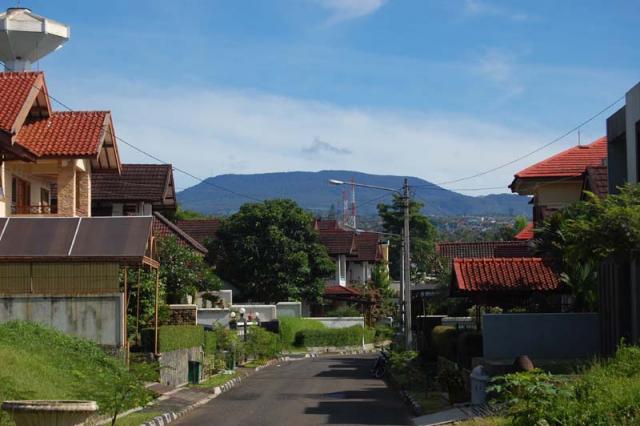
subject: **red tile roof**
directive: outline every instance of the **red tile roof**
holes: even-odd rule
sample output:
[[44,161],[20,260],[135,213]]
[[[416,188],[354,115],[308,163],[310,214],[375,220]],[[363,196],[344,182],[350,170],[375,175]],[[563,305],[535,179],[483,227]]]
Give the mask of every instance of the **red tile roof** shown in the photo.
[[110,113],[103,111],[97,112],[54,112],[48,119],[30,120],[24,124],[17,136],[16,141],[30,151],[40,157],[95,157],[99,154],[104,135],[105,123]]
[[334,219],[316,219],[314,223],[314,228],[319,231],[326,230],[337,230],[341,229],[339,226],[338,221]]
[[455,259],[453,266],[452,286],[454,292],[463,293],[506,292],[554,291],[560,289],[560,282],[558,277],[554,272],[549,262],[539,258],[496,258],[492,259]]
[[360,232],[355,235],[356,254],[355,258],[350,258],[347,260],[364,261],[375,262],[381,260],[382,256],[379,244],[379,234],[371,232]]
[[523,241],[532,240],[534,237],[534,224],[530,222],[521,230],[521,231],[516,234],[514,238],[517,240]]
[[528,257],[530,256],[528,243],[523,241],[490,241],[486,242],[442,242],[436,244],[436,254],[451,260],[455,258],[484,258],[507,257]]
[[39,81],[43,81],[43,72],[5,72],[0,74],[0,130],[10,133],[14,130],[18,130],[20,123],[16,123],[20,114],[23,110],[32,91],[37,88]]
[[173,181],[172,166],[164,164],[123,164],[119,175],[111,171],[93,171],[91,179],[93,200],[122,201],[128,200],[154,202],[168,204],[175,206],[175,193],[170,186]]
[[174,236],[179,243],[185,247],[192,249],[206,255],[208,250],[198,242],[180,228],[158,212],[154,212],[153,219],[153,228],[154,236],[159,239]]
[[585,181],[584,184],[584,189],[592,192],[599,197],[603,198],[608,195],[609,190],[608,185],[608,166],[591,166],[586,169]]
[[515,174],[515,179],[530,178],[567,177],[580,177],[588,166],[598,166],[602,165],[607,156],[607,138],[603,137],[587,145],[583,145],[575,146],[546,159],[524,169]]
[[214,239],[216,238],[216,234],[221,225],[221,220],[213,218],[215,219],[205,219],[183,220],[177,221],[177,225],[201,244],[205,244],[206,240]]
[[343,296],[361,296],[361,292],[355,288],[336,285],[333,285],[325,287],[324,295]]
[[326,246],[330,255],[340,255],[338,254],[350,255],[355,254],[356,246],[354,233],[350,231],[338,230],[325,230],[319,232],[319,238],[321,243]]

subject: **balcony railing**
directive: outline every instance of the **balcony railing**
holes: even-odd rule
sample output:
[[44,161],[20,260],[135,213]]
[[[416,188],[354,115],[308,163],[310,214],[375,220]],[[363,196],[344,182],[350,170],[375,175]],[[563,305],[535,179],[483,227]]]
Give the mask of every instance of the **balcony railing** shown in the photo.
[[33,205],[29,206],[19,205],[11,205],[11,213],[14,215],[40,215],[57,214],[57,209],[55,206],[43,205]]

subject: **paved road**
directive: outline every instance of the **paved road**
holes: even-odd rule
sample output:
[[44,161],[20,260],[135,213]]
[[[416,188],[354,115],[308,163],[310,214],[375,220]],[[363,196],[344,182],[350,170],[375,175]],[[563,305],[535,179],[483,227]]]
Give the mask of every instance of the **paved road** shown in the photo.
[[410,414],[396,391],[388,388],[383,381],[371,378],[369,372],[372,362],[372,357],[350,356],[310,359],[288,363],[261,370],[239,385],[179,420],[174,424],[195,426],[214,425],[264,426],[273,425],[411,425]]

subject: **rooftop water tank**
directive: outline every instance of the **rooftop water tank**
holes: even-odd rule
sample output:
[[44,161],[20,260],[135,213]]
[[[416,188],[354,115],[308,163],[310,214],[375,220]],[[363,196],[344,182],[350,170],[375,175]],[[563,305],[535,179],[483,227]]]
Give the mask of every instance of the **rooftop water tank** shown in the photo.
[[30,70],[32,64],[58,48],[70,38],[70,27],[57,22],[34,14],[27,8],[10,8],[5,12],[0,14],[0,59],[5,65],[5,71],[25,71]]

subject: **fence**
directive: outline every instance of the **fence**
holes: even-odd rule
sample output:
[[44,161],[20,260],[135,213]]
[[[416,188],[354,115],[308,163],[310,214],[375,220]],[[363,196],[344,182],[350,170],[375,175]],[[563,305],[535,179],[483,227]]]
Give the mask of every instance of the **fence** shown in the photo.
[[599,316],[595,313],[524,313],[520,314],[483,314],[483,343],[484,359],[512,359],[520,355],[527,355],[532,358],[552,359],[573,358],[586,358],[599,354],[600,344],[600,337]]

